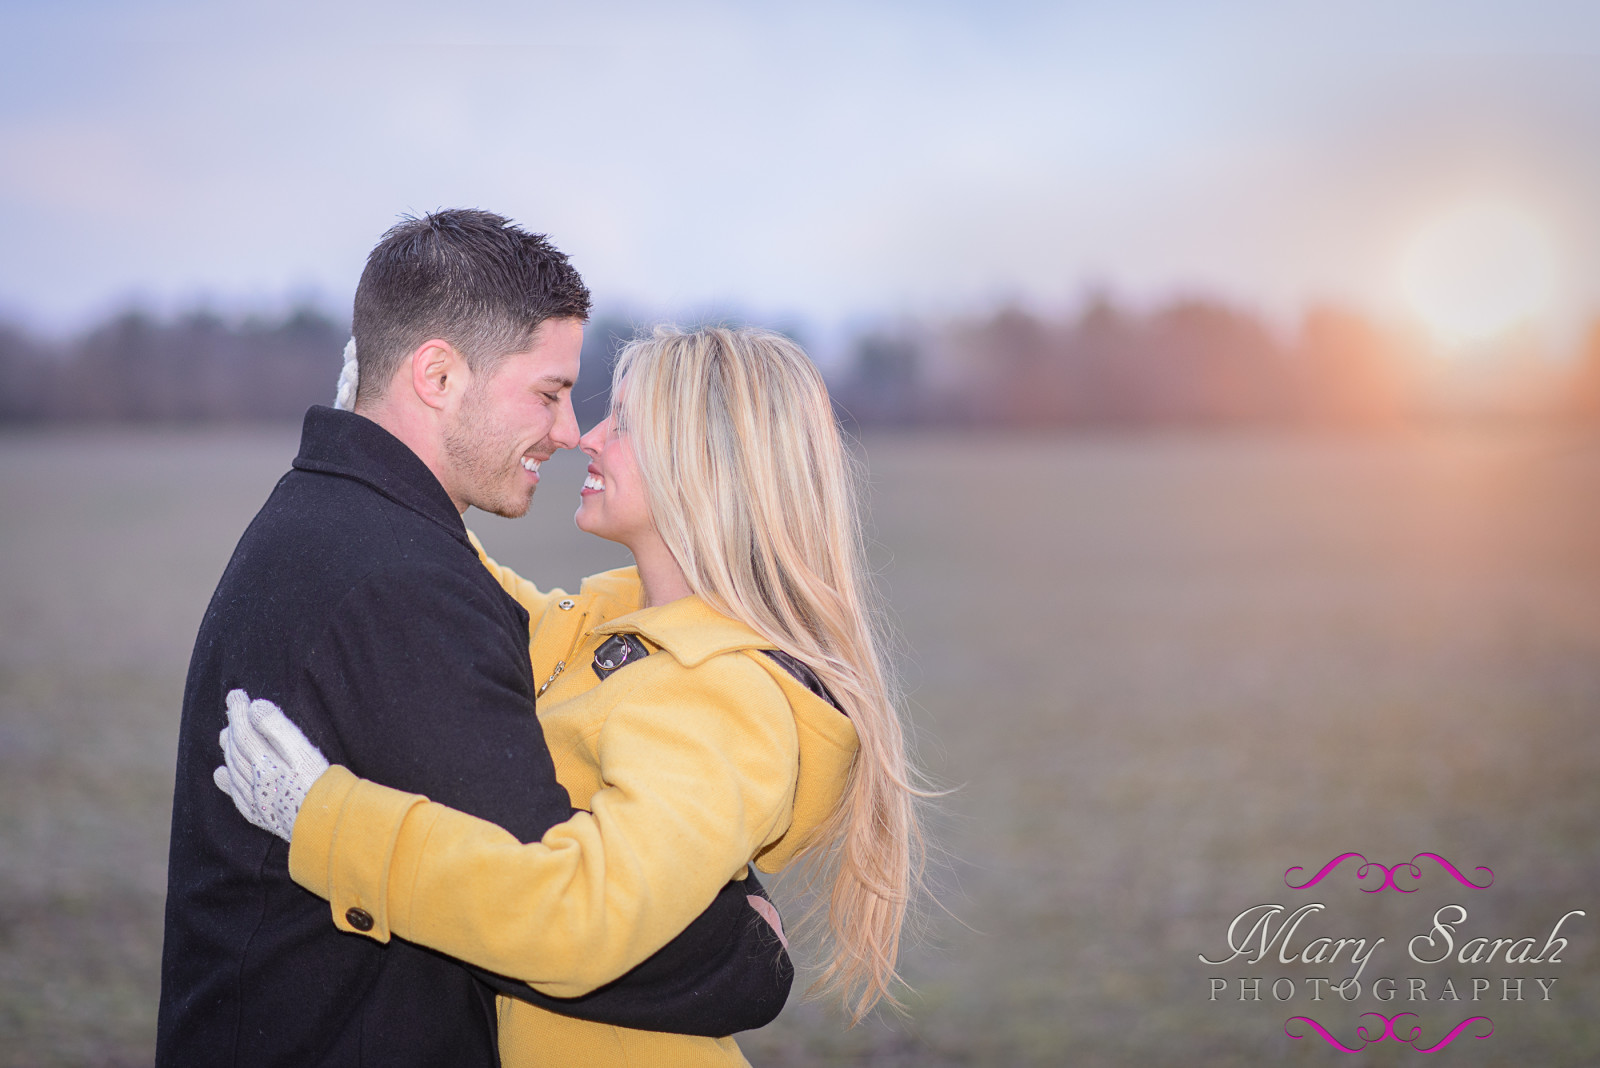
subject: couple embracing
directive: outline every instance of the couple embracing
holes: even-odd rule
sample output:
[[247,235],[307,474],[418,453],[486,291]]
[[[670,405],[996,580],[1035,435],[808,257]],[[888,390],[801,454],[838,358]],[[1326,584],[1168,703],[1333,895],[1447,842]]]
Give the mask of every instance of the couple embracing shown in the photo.
[[[544,239],[484,211],[446,211],[396,225],[371,253],[354,300],[354,410],[311,409],[296,458],[240,541],[200,627],[184,698],[173,817],[157,1055],[158,1065],[743,1065],[733,1033],[768,1023],[783,1006],[793,975],[780,918],[752,873],[808,865],[827,904],[820,982],[857,1020],[890,990],[907,899],[919,879],[920,839],[904,743],[865,588],[852,471],[819,373],[793,342],[756,330],[659,331],[626,346],[615,367],[609,416],[580,437],[571,402],[590,297],[576,270]],[[544,459],[575,446],[591,457],[576,525],[629,548],[637,565],[588,578],[576,594],[542,589],[491,560],[461,520],[467,506],[514,517],[528,510]]]

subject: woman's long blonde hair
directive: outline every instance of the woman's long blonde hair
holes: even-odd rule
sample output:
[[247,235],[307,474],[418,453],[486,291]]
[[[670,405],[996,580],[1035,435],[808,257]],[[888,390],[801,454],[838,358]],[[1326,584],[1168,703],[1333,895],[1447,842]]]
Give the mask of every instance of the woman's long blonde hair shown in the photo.
[[622,349],[613,374],[612,415],[631,440],[654,521],[694,594],[812,667],[853,722],[860,744],[842,800],[801,854],[808,886],[831,879],[827,911],[828,954],[812,993],[836,994],[856,1022],[882,998],[895,1005],[896,960],[909,902],[921,885],[923,858],[918,789],[908,760],[893,681],[883,658],[864,568],[856,467],[846,450],[821,375],[799,345],[771,331],[714,327],[686,332],[664,327]]

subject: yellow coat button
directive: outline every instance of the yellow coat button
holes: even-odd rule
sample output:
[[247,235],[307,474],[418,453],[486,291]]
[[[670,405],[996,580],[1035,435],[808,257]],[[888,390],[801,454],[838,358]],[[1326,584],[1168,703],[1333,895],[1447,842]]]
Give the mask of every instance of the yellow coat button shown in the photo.
[[562,610],[571,610],[575,605],[575,601],[571,599],[564,599],[558,603],[558,607]]
[[360,907],[352,907],[345,913],[345,918],[348,924],[357,931],[366,932],[371,931],[374,925],[374,920],[370,913]]

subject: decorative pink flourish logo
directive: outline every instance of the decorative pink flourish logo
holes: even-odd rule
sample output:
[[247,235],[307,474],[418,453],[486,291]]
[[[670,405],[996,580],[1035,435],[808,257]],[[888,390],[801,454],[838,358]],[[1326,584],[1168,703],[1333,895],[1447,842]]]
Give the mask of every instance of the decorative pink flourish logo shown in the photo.
[[1298,1021],[1307,1024],[1328,1044],[1345,1052],[1360,1052],[1369,1045],[1391,1039],[1401,1044],[1409,1045],[1418,1052],[1434,1052],[1449,1045],[1472,1025],[1481,1023],[1488,1026],[1487,1034],[1473,1034],[1474,1039],[1485,1040],[1494,1033],[1492,1019],[1482,1016],[1469,1018],[1461,1022],[1436,1044],[1426,1047],[1416,1046],[1421,1034],[1421,1025],[1412,1025],[1404,1038],[1395,1032],[1397,1020],[1408,1016],[1418,1020],[1417,1014],[1406,1012],[1389,1019],[1376,1011],[1362,1014],[1359,1018],[1374,1017],[1383,1022],[1383,1031],[1375,1037],[1366,1024],[1357,1025],[1357,1036],[1362,1045],[1352,1047],[1344,1045],[1314,1019],[1301,1016],[1291,1017],[1285,1024],[1285,1034],[1292,1039],[1299,1040],[1310,1036],[1291,1032],[1290,1027]]
[[1371,874],[1375,879],[1377,871],[1383,873],[1383,880],[1378,886],[1360,886],[1364,892],[1375,893],[1390,888],[1402,893],[1414,893],[1418,886],[1402,887],[1395,882],[1395,874],[1405,868],[1407,876],[1415,882],[1421,882],[1422,871],[1415,861],[1425,858],[1433,860],[1463,885],[1470,888],[1484,889],[1493,884],[1494,875],[1491,869],[1479,865],[1474,871],[1488,875],[1484,884],[1473,883],[1445,858],[1431,853],[1418,853],[1411,861],[1398,863],[1391,868],[1366,859],[1362,854],[1352,852],[1340,855],[1329,862],[1307,882],[1296,886],[1290,880],[1294,873],[1303,872],[1304,868],[1297,866],[1286,870],[1283,881],[1292,889],[1306,889],[1315,885],[1327,876],[1346,860],[1353,858],[1363,862],[1356,870],[1357,879],[1364,882]]

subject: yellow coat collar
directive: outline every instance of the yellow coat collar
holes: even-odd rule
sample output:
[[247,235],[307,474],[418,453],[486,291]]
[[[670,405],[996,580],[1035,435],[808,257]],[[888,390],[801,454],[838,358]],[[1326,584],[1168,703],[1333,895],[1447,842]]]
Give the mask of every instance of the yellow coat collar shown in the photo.
[[636,568],[632,565],[588,576],[582,580],[578,600],[587,599],[601,617],[637,611],[642,601],[642,588]]
[[599,634],[628,633],[640,635],[653,645],[666,651],[686,667],[694,667],[715,656],[734,651],[772,649],[776,646],[745,624],[718,613],[697,596],[691,595],[665,604],[632,612],[594,629]]

